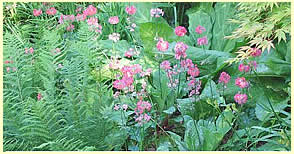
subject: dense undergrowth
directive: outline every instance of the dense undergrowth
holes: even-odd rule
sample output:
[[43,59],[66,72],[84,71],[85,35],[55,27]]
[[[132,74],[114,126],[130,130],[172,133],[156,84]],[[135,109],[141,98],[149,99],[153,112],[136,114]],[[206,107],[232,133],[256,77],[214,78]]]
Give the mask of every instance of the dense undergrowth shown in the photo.
[[[153,151],[290,151],[291,142],[290,74],[291,70],[290,27],[290,3],[284,3],[122,3],[102,3],[4,3],[3,70],[3,143],[4,151]],[[247,12],[256,9],[255,13]]]

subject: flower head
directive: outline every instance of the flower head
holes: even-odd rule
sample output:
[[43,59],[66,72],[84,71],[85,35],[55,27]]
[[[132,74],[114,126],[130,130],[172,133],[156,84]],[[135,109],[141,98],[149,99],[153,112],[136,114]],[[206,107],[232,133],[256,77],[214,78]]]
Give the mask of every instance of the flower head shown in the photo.
[[176,59],[180,59],[181,57],[186,58],[187,54],[186,56],[186,50],[188,49],[188,45],[187,45],[182,42],[177,42],[174,49],[175,51],[175,57]]
[[255,61],[250,61],[249,64],[249,66],[255,70],[256,70],[257,66],[257,62]]
[[119,110],[120,106],[117,104],[115,104],[114,109],[115,111]]
[[235,80],[235,84],[241,88],[245,88],[249,86],[249,84],[244,77],[240,77]]
[[114,17],[110,17],[108,20],[109,23],[111,24],[115,24],[119,23],[119,19],[118,16],[112,16]]
[[161,68],[167,70],[171,69],[170,62],[166,60],[164,61],[160,64],[160,66]]
[[134,50],[135,49],[131,48],[125,52],[125,57],[131,58],[134,54]]
[[199,26],[196,27],[195,32],[199,34],[201,34],[205,31],[207,30],[203,27],[199,25]]
[[155,9],[151,9],[150,12],[151,17],[156,17],[156,18],[164,15],[164,13],[162,9],[156,8]]
[[249,72],[250,70],[250,66],[248,65],[244,65],[243,63],[241,64],[240,64],[238,68],[240,72]]
[[253,49],[253,53],[252,51],[251,56],[256,57],[260,56],[262,52],[260,49],[254,48]]
[[188,75],[192,76],[190,77],[195,77],[199,76],[200,72],[196,64],[195,63],[194,67],[192,67],[188,68],[188,72],[187,70]]
[[127,110],[128,106],[127,104],[123,104],[122,106],[123,110]]
[[73,31],[75,27],[73,26],[75,25],[71,24],[65,29],[68,31]]
[[53,7],[50,8],[46,10],[46,14],[51,15],[55,15],[57,12],[57,10]]
[[42,97],[41,93],[38,93],[37,98],[38,102],[39,101],[43,98]]
[[219,78],[219,81],[217,82],[227,84],[229,81],[231,77],[230,76],[230,75],[225,72],[222,72]]
[[156,46],[159,51],[164,51],[168,50],[169,46],[169,45],[168,41],[164,41],[163,38],[159,38],[159,41],[158,41]]
[[187,32],[186,28],[182,26],[179,26],[175,28],[175,34],[178,36],[184,36]]
[[40,16],[42,14],[42,10],[40,9],[36,10],[38,9],[34,9],[33,11],[33,15],[36,16]]
[[79,21],[84,21],[86,19],[86,15],[82,14],[77,14],[76,16],[76,20]]
[[83,12],[83,14],[87,16],[91,16],[95,14],[96,14],[97,10],[93,5],[89,5]]
[[208,43],[207,36],[203,36],[205,37],[199,38],[197,39],[197,43],[199,46],[203,45],[207,45]]
[[132,15],[136,13],[136,7],[134,6],[127,6],[125,9],[125,11],[128,13],[126,14]]
[[241,105],[246,103],[248,98],[246,94],[239,94],[239,93],[235,95],[234,98],[235,102],[236,102]]

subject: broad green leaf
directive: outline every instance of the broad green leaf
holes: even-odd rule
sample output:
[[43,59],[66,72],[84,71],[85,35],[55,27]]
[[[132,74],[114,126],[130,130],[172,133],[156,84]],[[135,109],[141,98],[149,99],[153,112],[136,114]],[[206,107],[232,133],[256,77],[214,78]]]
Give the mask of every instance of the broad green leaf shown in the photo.
[[[209,14],[201,10],[198,11],[190,14],[188,14],[189,20],[189,31],[191,40],[197,45],[197,39],[204,36],[207,36],[208,44],[204,46],[205,49],[209,49],[211,45],[212,33],[212,27],[213,23],[212,19],[209,15]],[[196,33],[195,30],[198,25],[199,25],[205,28],[207,30],[201,34]]]
[[216,3],[214,7],[215,13],[215,21],[213,27],[213,31],[212,29],[213,34],[211,46],[211,49],[227,52],[232,52],[232,51],[235,47],[236,40],[237,41],[243,41],[239,39],[226,39],[223,37],[230,35],[231,35],[232,31],[236,29],[238,26],[237,24],[233,24],[228,22],[228,18],[229,19],[233,18],[234,15],[236,11],[235,12],[236,3]]

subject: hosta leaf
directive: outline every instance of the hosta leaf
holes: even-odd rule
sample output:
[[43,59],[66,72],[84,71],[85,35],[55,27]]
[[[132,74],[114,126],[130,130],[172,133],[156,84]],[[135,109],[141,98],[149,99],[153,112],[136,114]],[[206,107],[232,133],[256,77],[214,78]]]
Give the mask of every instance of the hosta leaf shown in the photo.
[[232,31],[238,27],[238,25],[237,24],[229,23],[228,20],[229,19],[233,18],[234,15],[236,11],[235,12],[236,3],[216,3],[214,7],[215,13],[215,21],[213,27],[213,34],[211,46],[211,49],[227,52],[232,52],[232,51],[235,47],[237,41],[242,41],[242,39],[226,39],[223,37],[230,35],[231,35]]
[[[192,39],[194,43],[197,43],[197,38],[205,36],[207,36],[208,42],[208,44],[204,46],[205,49],[209,49],[211,45],[212,33],[212,26],[213,24],[212,19],[209,15],[209,14],[201,10],[198,11],[190,14],[188,14],[189,20],[189,30],[191,41]],[[199,25],[205,28],[207,30],[201,34],[196,33],[195,30],[198,25]]]

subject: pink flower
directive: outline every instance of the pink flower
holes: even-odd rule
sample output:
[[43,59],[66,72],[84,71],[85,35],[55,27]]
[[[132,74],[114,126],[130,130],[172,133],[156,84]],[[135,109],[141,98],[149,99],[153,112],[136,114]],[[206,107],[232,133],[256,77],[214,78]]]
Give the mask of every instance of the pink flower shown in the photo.
[[248,98],[246,94],[239,94],[239,93],[235,95],[234,98],[235,102],[236,102],[241,105],[246,103]]
[[10,67],[6,67],[7,74],[8,73],[10,72]]
[[174,49],[175,51],[175,57],[176,59],[180,59],[181,57],[186,58],[187,54],[186,56],[186,51],[188,48],[188,46],[182,42],[177,42]]
[[199,26],[196,27],[195,32],[199,34],[203,34],[201,33],[207,30],[203,27],[199,25]]
[[41,93],[38,93],[37,98],[38,102],[39,101],[43,98],[42,97]]
[[87,20],[88,25],[94,25],[98,24],[98,19],[94,17],[92,17],[88,19]]
[[10,63],[10,61],[6,60],[5,63],[6,64]]
[[203,36],[205,37],[199,38],[197,39],[197,43],[199,46],[203,45],[207,45],[208,43],[207,36]]
[[65,29],[68,31],[73,31],[74,30],[74,26],[75,25],[71,24]]
[[128,13],[126,14],[132,15],[136,13],[136,7],[134,6],[127,6],[125,9],[125,11]]
[[181,63],[181,67],[185,68],[189,68],[194,66],[194,65],[191,59],[185,59],[187,60],[182,60]]
[[58,22],[59,24],[63,24],[64,23],[63,19],[63,15],[61,13],[61,15]]
[[255,70],[256,70],[257,66],[257,65],[256,61],[250,61],[249,64],[249,66]]
[[149,115],[145,113],[144,115],[144,119],[147,123],[151,118],[151,116],[149,116]]
[[185,27],[179,26],[175,28],[175,34],[178,36],[184,36],[185,35],[187,31]]
[[76,7],[78,8],[74,11],[79,12],[82,10],[82,7]]
[[225,72],[222,72],[219,78],[219,81],[217,82],[227,84],[229,81],[231,77],[230,76],[230,75]]
[[[84,21],[86,19],[86,15],[82,14],[77,14],[76,16],[76,20],[79,21]],[[98,22],[98,21],[97,20],[97,22]]]
[[150,12],[151,17],[156,17],[157,18],[164,15],[164,13],[162,9],[157,8],[155,9],[151,9]]
[[147,111],[150,111],[151,109],[151,105],[148,101],[144,101],[140,100],[141,101],[137,102],[137,108],[136,106],[135,111],[136,115],[140,114],[144,114],[143,113],[145,110]]
[[159,41],[158,41],[156,46],[159,51],[163,51],[163,52],[167,50],[168,50],[169,45],[168,41],[164,41],[163,38],[159,38]]
[[38,9],[34,9],[33,11],[33,15],[36,16],[40,16],[42,14],[42,10],[40,9],[36,10]]
[[199,76],[200,71],[199,70],[196,64],[195,63],[194,67],[190,67],[187,72],[189,76],[190,75],[191,77],[195,77]]
[[28,49],[26,47],[25,50],[25,54],[28,54],[29,51],[32,55],[34,53],[34,49],[32,47]]
[[131,27],[135,28],[137,26],[135,25],[137,24],[133,23],[132,22]]
[[244,65],[243,63],[241,64],[240,64],[238,68],[240,72],[249,72],[250,70],[250,66],[248,65]]
[[251,56],[256,57],[260,56],[262,52],[260,49],[254,48],[253,49],[254,52],[251,53]]
[[127,104],[123,104],[122,107],[124,110],[127,110],[128,106]]
[[120,106],[119,108],[119,105],[115,104],[114,109],[115,111],[119,110]]
[[164,61],[160,64],[160,66],[161,68],[167,70],[171,69],[170,62],[166,60]]
[[50,8],[46,10],[46,14],[51,15],[55,15],[57,12],[57,10],[53,7]]
[[114,17],[110,17],[108,21],[110,24],[115,24],[119,23],[119,19],[118,16],[112,16]]
[[240,77],[242,78],[238,78],[235,80],[235,84],[241,88],[245,88],[249,86],[249,84],[244,77]]
[[121,90],[126,87],[126,85],[124,81],[125,80],[115,80],[113,83],[113,87],[117,89]]
[[112,56],[111,58],[111,62],[110,60],[109,67],[111,69],[115,69],[113,70],[119,69],[121,65],[120,66],[120,61],[116,59],[115,60]]
[[89,5],[83,12],[83,14],[87,16],[91,16],[95,14],[96,14],[97,10],[93,5]]
[[150,68],[149,67],[146,71],[141,73],[140,75],[141,77],[150,76],[152,72],[152,69]]
[[131,58],[134,54],[134,50],[135,49],[131,48],[125,52],[125,57]]
[[113,96],[114,98],[118,98],[120,94],[119,90],[118,92],[117,90]]

